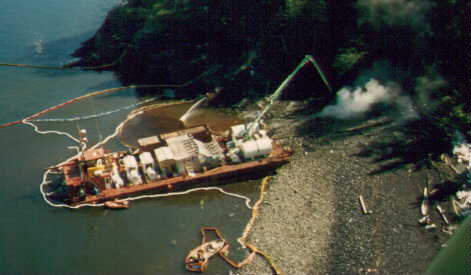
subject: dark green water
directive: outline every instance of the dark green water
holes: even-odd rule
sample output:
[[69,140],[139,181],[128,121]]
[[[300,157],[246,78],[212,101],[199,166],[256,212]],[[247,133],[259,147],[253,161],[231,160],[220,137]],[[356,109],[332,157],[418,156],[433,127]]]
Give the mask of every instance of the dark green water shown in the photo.
[[[0,130],[0,207],[3,212],[0,221],[0,274],[190,274],[183,269],[183,261],[186,253],[200,243],[199,230],[200,226],[217,226],[232,244],[231,254],[239,259],[244,255],[235,240],[241,233],[250,215],[242,200],[222,195],[216,191],[195,193],[184,196],[135,202],[128,211],[112,211],[101,209],[83,209],[74,211],[50,207],[43,201],[38,188],[45,167],[56,164],[73,154],[66,146],[76,145],[65,137],[54,135],[37,135],[30,126],[20,125]],[[120,2],[115,0],[76,0],[72,1],[52,0],[35,0],[0,1],[0,63],[22,63],[44,65],[58,65],[71,59],[69,55],[83,41],[90,37],[99,26],[110,8]],[[0,67],[0,124],[19,119],[71,98],[97,90],[120,86],[111,73],[47,71]],[[125,91],[115,94],[94,98],[49,114],[49,118],[64,118],[94,114],[99,110],[106,111],[136,103],[133,91]],[[55,129],[75,133],[77,126],[88,129],[92,143],[111,133],[116,125],[125,118],[127,112],[121,112],[96,120],[81,121],[77,123],[37,123],[43,129]],[[226,190],[257,197],[257,181],[224,186]],[[227,274],[229,269],[221,260],[216,259],[211,262],[207,274]],[[121,149],[119,142],[115,140],[110,145],[111,149]],[[40,44],[42,49],[37,48],[35,42]]]

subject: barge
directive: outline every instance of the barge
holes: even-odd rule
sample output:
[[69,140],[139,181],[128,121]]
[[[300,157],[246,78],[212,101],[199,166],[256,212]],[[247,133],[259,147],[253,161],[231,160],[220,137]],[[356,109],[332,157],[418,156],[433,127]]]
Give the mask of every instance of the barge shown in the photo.
[[232,126],[229,130],[222,134],[211,131],[205,124],[174,132],[138,139],[139,147],[136,152],[110,152],[102,147],[87,149],[85,132],[81,132],[82,151],[76,157],[61,165],[48,168],[48,174],[58,175],[59,188],[49,187],[50,193],[44,193],[50,200],[59,200],[71,206],[100,204],[112,201],[122,201],[142,193],[168,193],[174,190],[194,187],[197,183],[216,184],[223,179],[237,179],[260,172],[266,173],[287,162],[292,153],[291,149],[283,147],[269,136],[265,130],[260,127],[264,125],[262,118],[301,68],[311,62],[318,71],[327,87],[332,90],[313,57],[308,54],[268,99],[266,106],[251,123]]
[[235,179],[258,172],[267,173],[286,162],[292,153],[289,148],[285,148],[268,136],[266,131],[250,124],[239,124],[232,127],[224,133],[214,133],[205,124],[178,131],[138,139],[139,148],[133,152],[128,151],[110,152],[102,147],[86,149],[86,131],[81,131],[81,137],[83,149],[78,156],[59,166],[49,168],[56,177],[57,187],[47,194],[50,200],[60,200],[68,205],[75,206],[86,204],[99,204],[115,200],[121,200],[146,193],[167,193],[176,190],[188,189],[200,183],[215,185],[223,179]]

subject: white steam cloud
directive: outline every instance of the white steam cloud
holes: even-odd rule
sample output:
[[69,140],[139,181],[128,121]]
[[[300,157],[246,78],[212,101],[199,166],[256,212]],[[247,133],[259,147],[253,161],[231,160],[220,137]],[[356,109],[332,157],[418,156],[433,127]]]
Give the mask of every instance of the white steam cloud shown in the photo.
[[424,32],[430,32],[430,26],[427,19],[427,14],[434,4],[425,0],[358,0],[356,6],[360,14],[359,23],[362,24],[368,23],[379,30],[383,26],[411,26],[415,31]]
[[392,105],[398,109],[403,118],[407,118],[408,119],[418,117],[413,107],[412,102],[408,96],[401,95],[401,91],[398,85],[392,82],[385,86],[381,85],[377,79],[371,79],[366,84],[364,88],[360,87],[353,89],[347,87],[340,90],[337,95],[337,104],[327,106],[320,114],[320,116],[326,116],[341,119],[345,119],[359,117],[371,109],[375,104],[384,103]]

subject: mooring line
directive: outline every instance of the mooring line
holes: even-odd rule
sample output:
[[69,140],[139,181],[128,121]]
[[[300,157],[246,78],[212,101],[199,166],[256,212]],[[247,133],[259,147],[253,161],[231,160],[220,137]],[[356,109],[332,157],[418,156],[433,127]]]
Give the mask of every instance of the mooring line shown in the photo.
[[[199,188],[195,188],[188,190],[180,192],[175,192],[162,194],[144,195],[133,197],[123,198],[116,201],[131,201],[150,198],[156,198],[176,196],[188,194],[193,192],[202,191],[218,191],[226,195],[245,200],[245,204],[247,208],[252,209],[250,205],[251,199],[245,196],[239,194],[228,192],[223,189],[219,187],[203,187]],[[82,204],[74,206],[69,205],[65,204],[56,204],[52,202],[47,199],[47,193],[45,192],[43,187],[48,183],[47,177],[48,177],[50,170],[49,170],[44,173],[42,182],[40,186],[40,191],[46,203],[52,207],[61,208],[77,209],[85,207],[103,207],[105,203],[95,204]],[[76,157],[75,155],[72,159]]]
[[124,201],[126,200],[130,201],[149,198],[154,198],[167,197],[174,196],[183,195],[198,191],[218,191],[226,195],[238,198],[245,200],[245,205],[246,205],[248,209],[252,209],[252,206],[250,206],[251,199],[245,196],[239,194],[226,191],[223,189],[219,187],[198,187],[200,188],[195,188],[184,191],[167,193],[162,194],[144,195],[139,196],[120,199],[120,201]]
[[68,137],[74,141],[78,143],[80,143],[80,140],[74,137],[70,134],[66,132],[52,130],[48,131],[43,131],[39,130],[38,126],[26,120],[23,120],[22,122],[23,124],[32,126],[35,132],[36,132],[39,134],[45,135],[46,134],[52,134],[63,135]]

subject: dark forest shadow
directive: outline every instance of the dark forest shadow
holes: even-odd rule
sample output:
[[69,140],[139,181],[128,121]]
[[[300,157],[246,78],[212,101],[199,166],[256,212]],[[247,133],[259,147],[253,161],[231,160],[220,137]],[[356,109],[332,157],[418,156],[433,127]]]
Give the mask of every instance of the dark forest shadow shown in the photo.
[[447,133],[438,128],[429,121],[425,119],[419,119],[389,128],[381,139],[373,142],[361,150],[362,151],[355,156],[373,158],[373,163],[380,164],[380,168],[369,173],[373,175],[405,167],[407,165],[413,165],[414,170],[422,167],[430,165],[432,160],[436,160],[441,154],[450,150],[450,142]]

